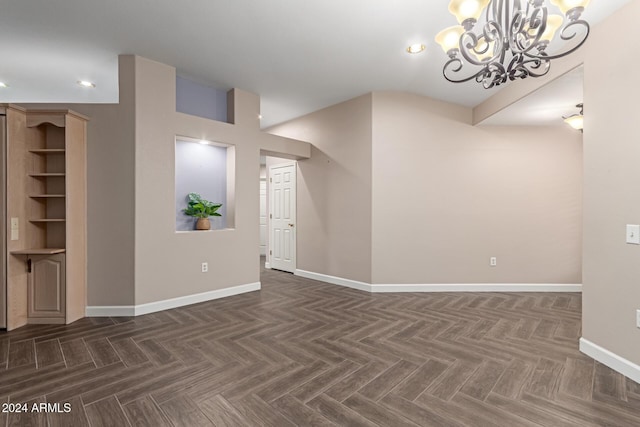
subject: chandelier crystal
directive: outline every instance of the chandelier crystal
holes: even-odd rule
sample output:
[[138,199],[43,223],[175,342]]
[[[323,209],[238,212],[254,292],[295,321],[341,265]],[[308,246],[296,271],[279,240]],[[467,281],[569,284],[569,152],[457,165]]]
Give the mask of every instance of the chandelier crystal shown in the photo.
[[[459,24],[445,29],[436,35],[436,40],[450,58],[443,67],[443,75],[449,82],[459,83],[475,80],[488,89],[512,80],[543,76],[549,72],[551,60],[571,54],[583,45],[591,30],[587,21],[579,19],[591,0],[550,0],[566,17],[549,14],[545,0],[451,0],[449,10],[457,19]],[[547,48],[559,30],[560,40],[566,42],[561,52],[548,53]],[[485,19],[481,25],[476,25],[485,11]]]

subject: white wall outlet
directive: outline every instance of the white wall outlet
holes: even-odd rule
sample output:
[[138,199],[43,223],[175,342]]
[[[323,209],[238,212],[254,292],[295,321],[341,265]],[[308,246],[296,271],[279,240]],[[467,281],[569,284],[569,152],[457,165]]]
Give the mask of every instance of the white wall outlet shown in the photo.
[[626,227],[626,243],[629,244],[633,244],[640,245],[640,225],[631,225],[627,224]]
[[640,309],[638,309],[636,313],[636,325],[639,329],[640,327]]
[[19,219],[16,217],[12,217],[10,221],[11,225],[11,240],[14,241],[19,240]]
[[208,264],[207,262],[203,262],[201,265],[201,272],[203,273],[207,273],[208,271]]
[[491,257],[490,260],[490,266],[494,267],[497,266],[497,257]]

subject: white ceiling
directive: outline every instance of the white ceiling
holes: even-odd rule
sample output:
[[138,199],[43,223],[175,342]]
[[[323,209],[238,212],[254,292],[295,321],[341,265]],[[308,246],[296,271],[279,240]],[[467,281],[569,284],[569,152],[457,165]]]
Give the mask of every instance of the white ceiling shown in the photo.
[[[473,107],[495,93],[496,89],[484,90],[474,83],[454,84],[445,81],[440,71],[447,57],[433,40],[436,33],[456,22],[447,10],[448,0],[376,0],[273,0],[269,1],[245,0],[0,0],[0,80],[11,86],[0,91],[0,102],[117,102],[117,54],[135,54],[175,66],[179,74],[222,89],[237,87],[260,94],[262,99],[263,126],[275,124],[374,90],[396,90],[412,92]],[[584,16],[593,24],[632,0],[593,0]],[[419,55],[407,55],[405,48],[415,42],[425,43],[427,50]],[[79,80],[91,80],[98,86],[90,91],[75,84]]]

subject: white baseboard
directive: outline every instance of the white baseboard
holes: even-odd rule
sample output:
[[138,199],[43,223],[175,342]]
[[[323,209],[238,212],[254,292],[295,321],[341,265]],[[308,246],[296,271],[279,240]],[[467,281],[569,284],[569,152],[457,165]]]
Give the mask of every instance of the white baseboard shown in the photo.
[[615,354],[608,350],[584,338],[580,338],[579,347],[581,352],[636,382],[640,384],[640,366]]
[[484,283],[480,284],[378,284],[370,285],[372,293],[412,292],[582,292],[582,284],[501,284]]
[[295,275],[332,284],[351,288],[372,293],[388,293],[399,292],[403,293],[416,292],[582,292],[582,284],[373,284],[297,269]]
[[269,262],[265,262],[265,266],[264,264],[265,269],[271,269],[271,266]]
[[87,306],[85,312],[86,317],[126,317],[135,316],[135,306]]
[[296,269],[294,274],[298,276],[320,281],[326,282],[332,284],[351,288],[367,292],[371,292],[371,285],[367,283],[323,274],[302,270]]
[[110,317],[137,316],[170,309],[227,297],[231,296],[261,290],[261,282],[256,282],[249,284],[243,285],[196,294],[133,306],[91,306],[86,308],[86,317]]

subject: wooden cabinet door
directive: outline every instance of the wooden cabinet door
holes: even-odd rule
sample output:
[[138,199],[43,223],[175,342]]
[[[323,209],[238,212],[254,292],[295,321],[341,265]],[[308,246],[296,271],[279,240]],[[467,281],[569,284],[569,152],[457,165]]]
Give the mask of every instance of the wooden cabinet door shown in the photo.
[[57,254],[55,255],[33,255],[29,257],[31,263],[31,267],[28,280],[28,318],[65,318],[65,254]]

